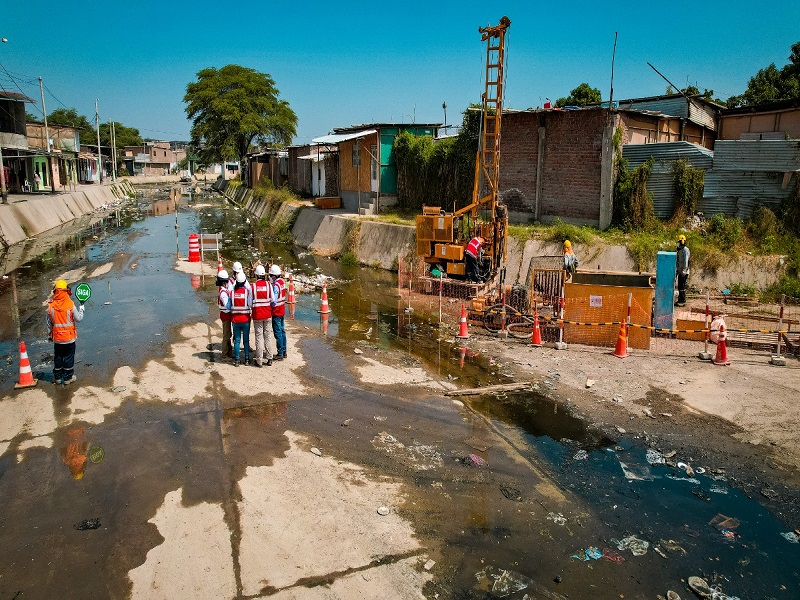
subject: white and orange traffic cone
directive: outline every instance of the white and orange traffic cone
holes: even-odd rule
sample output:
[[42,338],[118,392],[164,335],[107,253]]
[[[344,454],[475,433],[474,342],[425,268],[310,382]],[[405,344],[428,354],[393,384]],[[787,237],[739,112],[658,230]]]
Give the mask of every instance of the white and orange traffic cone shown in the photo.
[[459,334],[455,337],[462,339],[468,339],[469,337],[466,308],[463,303],[461,309],[460,323]]
[[719,336],[718,338],[716,355],[712,362],[714,365],[723,366],[729,366],[731,363],[727,356],[727,349],[726,342],[727,336],[724,325],[720,323],[719,330]]
[[326,284],[323,284],[323,288],[321,296],[321,307],[318,312],[322,314],[326,314],[331,312],[329,307],[328,300]]
[[629,355],[627,345],[627,333],[626,322],[623,320],[620,324],[620,328],[615,350],[614,349],[613,355],[619,358],[625,358]]
[[222,260],[221,255],[218,254],[218,273],[224,269]]
[[534,324],[532,336],[531,345],[535,347],[542,347],[542,341],[540,328],[539,323],[538,309],[534,311]]
[[33,378],[32,372],[26,348],[25,341],[20,341],[20,354],[19,381],[14,385],[15,389],[19,389],[36,386],[39,380]]
[[459,363],[460,369],[464,368],[466,354],[467,352],[467,347],[462,345],[460,349],[460,359]]
[[290,273],[289,282],[287,294],[287,304],[292,305],[296,303],[295,292],[293,281],[293,277]]
[[321,314],[321,328],[323,335],[327,336],[328,332],[329,322],[329,311]]

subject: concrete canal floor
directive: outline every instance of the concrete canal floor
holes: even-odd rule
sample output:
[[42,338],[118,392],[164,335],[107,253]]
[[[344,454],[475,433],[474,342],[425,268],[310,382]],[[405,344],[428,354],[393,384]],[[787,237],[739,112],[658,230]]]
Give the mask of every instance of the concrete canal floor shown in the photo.
[[[338,265],[253,239],[243,214],[210,198],[192,198],[177,210],[159,196],[136,202],[11,273],[0,288],[3,310],[0,383],[0,598],[26,598],[623,598],[692,597],[687,578],[703,576],[722,598],[799,598],[800,554],[783,506],[765,506],[729,477],[711,452],[696,459],[694,477],[677,466],[692,445],[687,442],[673,455],[647,440],[602,428],[560,398],[555,373],[528,373],[537,391],[453,398],[445,390],[508,382],[499,352],[477,341],[463,354],[421,315],[404,315],[392,275],[368,269],[344,270]],[[327,334],[321,332],[317,295],[300,295],[294,321],[287,318],[288,359],[260,369],[221,361],[213,266],[176,259],[176,243],[185,257],[187,233],[225,222],[228,260],[272,257],[300,272],[335,276]],[[44,306],[54,280],[87,281],[94,290],[79,331],[75,385],[51,385],[52,352],[43,323]],[[16,391],[19,338],[25,339],[38,387]]]

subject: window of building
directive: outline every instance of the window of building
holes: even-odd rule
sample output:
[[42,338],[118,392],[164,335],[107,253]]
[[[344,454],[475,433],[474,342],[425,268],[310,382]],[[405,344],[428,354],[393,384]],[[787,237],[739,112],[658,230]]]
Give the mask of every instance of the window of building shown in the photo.
[[360,146],[358,142],[354,142],[352,149],[352,167],[356,167],[360,166],[361,162],[360,150]]

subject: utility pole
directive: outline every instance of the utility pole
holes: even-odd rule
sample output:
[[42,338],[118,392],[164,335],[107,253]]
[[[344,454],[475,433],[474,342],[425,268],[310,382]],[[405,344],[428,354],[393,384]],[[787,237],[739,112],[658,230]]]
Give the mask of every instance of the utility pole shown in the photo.
[[112,181],[116,182],[116,148],[115,127],[115,123],[113,120],[109,122],[110,126],[111,151],[112,163]]
[[103,166],[101,150],[100,139],[99,118],[98,101],[96,98],[96,122],[97,144],[98,164],[99,182],[102,183],[103,179]]
[[447,106],[446,102],[442,102],[442,107],[444,112],[444,116],[443,129],[445,130],[445,134],[447,131],[447,121],[446,112]]
[[46,107],[44,98],[42,77],[40,75],[39,80],[40,92],[42,104],[42,108],[44,120],[45,138],[45,149],[48,174],[50,181],[51,193],[54,194],[56,193],[52,167],[52,162],[50,154],[50,148],[49,131],[47,121]]

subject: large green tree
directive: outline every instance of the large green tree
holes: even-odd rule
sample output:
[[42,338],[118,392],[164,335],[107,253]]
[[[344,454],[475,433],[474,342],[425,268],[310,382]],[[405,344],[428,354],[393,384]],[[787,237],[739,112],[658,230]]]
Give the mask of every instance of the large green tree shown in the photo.
[[747,90],[741,95],[731,96],[726,103],[728,107],[732,108],[740,106],[754,106],[779,100],[800,99],[800,42],[796,42],[791,48],[788,64],[779,69],[774,63],[760,70],[749,81]]
[[571,91],[569,96],[556,99],[555,107],[574,106],[584,106],[588,104],[601,103],[601,91],[597,88],[593,88],[587,83],[582,83]]
[[213,68],[203,69],[197,73],[197,81],[187,84],[185,98],[187,116],[192,121],[191,142],[204,164],[236,159],[244,162],[245,155],[256,145],[274,145],[283,146],[289,144],[296,133],[297,117],[286,101],[279,98],[279,91],[270,75],[237,65],[228,65],[219,69]]

